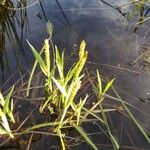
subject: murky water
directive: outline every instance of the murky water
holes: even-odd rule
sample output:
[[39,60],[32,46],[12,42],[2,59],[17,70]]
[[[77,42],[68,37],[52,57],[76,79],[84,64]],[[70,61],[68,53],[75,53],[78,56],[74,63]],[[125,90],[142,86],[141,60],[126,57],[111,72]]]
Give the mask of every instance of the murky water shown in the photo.
[[[138,19],[134,18],[129,21],[127,17],[123,14],[132,9],[126,4],[121,10],[121,12],[111,7],[111,6],[118,6],[128,1],[126,0],[122,1],[116,0],[108,0],[108,5],[98,0],[71,0],[73,1],[65,0],[47,0],[37,1],[31,0],[24,4],[25,8],[12,10],[11,8],[12,4],[9,4],[8,8],[3,10],[0,6],[1,12],[6,12],[6,16],[2,17],[0,15],[0,21],[1,51],[0,60],[1,66],[0,74],[1,80],[1,86],[13,73],[17,72],[18,75],[12,77],[11,83],[15,82],[19,77],[26,73],[29,68],[31,67],[34,60],[29,47],[26,42],[26,39],[32,43],[36,48],[40,50],[43,40],[48,37],[46,29],[46,22],[49,21],[53,24],[54,28],[53,42],[61,49],[65,48],[68,55],[79,45],[80,41],[84,39],[87,44],[87,49],[89,53],[88,67],[92,70],[99,69],[102,74],[110,79],[116,77],[115,85],[119,93],[123,99],[142,111],[142,113],[137,110],[133,112],[136,117],[146,130],[150,134],[150,99],[150,74],[144,70],[139,60],[133,65],[129,65],[133,62],[141,55],[144,46],[150,48],[150,20],[138,26],[136,24]],[[134,127],[132,130],[129,120],[124,118],[120,120],[119,125],[113,125],[119,129],[117,131],[126,129],[134,140],[128,145],[134,145],[138,147],[148,148],[148,146],[140,136],[137,136],[138,132]],[[15,8],[19,5],[15,0],[13,6]],[[120,137],[124,138],[121,134]],[[137,27],[135,33],[135,27]],[[122,138],[122,143],[124,143]]]

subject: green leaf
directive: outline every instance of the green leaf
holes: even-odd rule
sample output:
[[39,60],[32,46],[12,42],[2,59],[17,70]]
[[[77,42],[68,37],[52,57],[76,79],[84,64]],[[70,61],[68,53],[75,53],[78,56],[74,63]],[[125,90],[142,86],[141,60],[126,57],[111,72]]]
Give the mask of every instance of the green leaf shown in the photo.
[[79,59],[82,59],[84,57],[85,53],[85,49],[86,45],[85,41],[82,41],[80,45],[79,55]]
[[27,39],[27,42],[31,48],[32,51],[35,57],[39,64],[41,69],[46,76],[48,76],[48,74],[46,65],[40,55],[35,49],[29,42]]
[[149,144],[150,144],[150,138],[147,134],[144,129],[139,123],[132,113],[131,112],[129,108],[127,107],[125,103],[117,92],[115,88],[112,86],[112,88],[114,92],[118,98],[121,102],[123,106],[127,112],[129,116],[137,127],[142,134]]
[[[33,76],[38,63],[38,61],[36,59],[33,65],[32,70],[33,71],[31,71],[28,83],[27,88],[26,96],[28,97],[29,96],[30,88]],[[39,54],[41,55],[44,49],[44,45]]]
[[[7,95],[5,99],[5,103],[3,109],[3,111],[5,114],[9,112],[10,110],[9,105],[12,93],[14,89],[14,86],[13,86],[10,91]],[[9,114],[8,113],[8,115],[9,115]]]
[[98,88],[99,96],[103,95],[102,94],[102,83],[99,73],[98,69],[97,71],[97,76],[98,84]]
[[0,115],[2,120],[2,124],[4,128],[7,132],[10,132],[10,130],[9,126],[8,121],[4,112],[0,109]]
[[120,148],[120,147],[117,140],[111,133],[110,131],[109,134],[113,143],[114,148],[117,150],[121,149]]
[[68,72],[66,78],[65,84],[67,84],[70,80],[70,79],[74,77],[77,70],[79,66],[79,63],[77,63],[73,65]]
[[63,138],[64,135],[61,133],[61,130],[57,130],[57,134],[59,135],[62,148],[62,150],[65,150],[65,144]]
[[67,92],[68,95],[67,96],[65,104],[65,107],[69,107],[69,105],[73,102],[74,98],[76,95],[81,86],[81,78],[85,75],[83,75],[81,76],[73,82],[71,84],[69,87],[68,91]]
[[4,106],[5,101],[3,96],[0,90],[0,103],[3,107]]
[[47,71],[48,74],[50,71],[50,58],[49,45],[48,39],[45,40],[45,46],[44,44],[45,50],[45,60]]
[[52,79],[56,85],[57,87],[63,95],[67,96],[67,93],[64,87],[53,77],[52,78]]
[[52,37],[53,31],[53,26],[52,25],[48,20],[47,25],[47,29],[50,39]]
[[63,52],[61,57],[60,54],[59,54],[57,46],[55,46],[56,54],[56,62],[58,71],[61,79],[64,79],[64,69],[63,71],[64,67],[64,65],[63,67],[64,63],[64,56]]
[[8,132],[0,126],[0,135],[7,134]]
[[77,106],[77,111],[76,109],[77,113],[77,125],[79,125],[81,114],[81,110],[83,107],[86,101],[87,101],[88,95],[87,94],[83,101],[81,98],[80,101]]
[[103,91],[103,95],[107,92],[112,85],[115,79],[112,79],[112,80],[108,82],[104,90]]
[[11,107],[9,112],[9,116],[12,122],[15,123],[15,120],[13,114],[13,109],[14,107],[13,102],[13,98],[11,101]]
[[74,128],[81,134],[86,141],[94,150],[98,150],[98,148],[96,146],[87,135],[83,130],[82,128],[75,124],[73,124]]
[[45,101],[43,105],[42,104],[39,110],[41,114],[42,113],[44,109],[48,106],[48,104],[50,101],[52,96],[49,96],[46,101]]

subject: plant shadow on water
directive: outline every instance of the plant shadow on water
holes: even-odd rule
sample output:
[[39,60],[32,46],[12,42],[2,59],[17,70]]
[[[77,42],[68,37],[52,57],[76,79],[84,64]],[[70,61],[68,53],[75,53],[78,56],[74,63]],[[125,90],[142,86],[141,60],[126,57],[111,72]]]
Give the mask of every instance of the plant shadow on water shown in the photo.
[[[147,2],[146,5],[145,10],[143,10],[143,4],[139,5],[134,5],[129,8],[123,2],[117,7],[113,3],[109,6],[109,1],[106,3],[88,2],[72,2],[70,3],[66,0],[62,1],[52,1],[52,3],[47,1],[40,1],[39,5],[43,7],[42,11],[36,13],[36,17],[41,21],[52,20],[55,33],[53,39],[60,49],[66,48],[65,53],[74,56],[77,51],[79,41],[85,39],[87,44],[87,48],[89,55],[86,66],[87,70],[85,78],[76,99],[80,97],[84,97],[87,93],[91,93],[85,106],[90,110],[92,102],[94,104],[97,95],[93,96],[93,85],[95,85],[98,74],[94,73],[96,69],[100,70],[101,77],[103,85],[106,84],[108,79],[116,78],[114,84],[116,90],[130,109],[140,124],[144,127],[148,135],[150,131],[149,127],[150,123],[149,114],[150,114],[149,107],[149,89],[150,83],[149,76],[142,67],[148,62],[148,56],[142,54],[143,46],[149,49],[149,23],[147,19],[143,23],[143,16],[148,19],[149,9]],[[80,135],[72,128],[68,130],[64,129],[65,134],[59,134],[59,136],[50,128],[44,128],[37,130],[26,130],[28,128],[48,120],[52,121],[57,116],[58,109],[52,104],[47,106],[53,110],[45,109],[41,115],[38,109],[41,102],[44,106],[45,98],[45,92],[42,87],[45,83],[44,76],[37,70],[36,74],[33,78],[29,97],[25,96],[27,86],[28,76],[22,77],[22,79],[16,83],[13,95],[15,105],[14,106],[16,125],[11,127],[16,138],[15,140],[11,140],[5,144],[1,144],[2,148],[11,148],[16,146],[16,149],[22,149],[25,147],[35,149],[60,149],[60,142],[59,137],[66,137],[64,140],[65,146],[69,149],[93,149],[85,142],[87,138],[83,133]],[[149,149],[149,144],[143,137],[136,124],[127,112],[122,104],[117,100],[120,99],[113,88],[105,95],[105,100],[100,114],[95,117],[100,117],[105,121],[106,124],[97,123],[94,117],[88,115],[88,123],[82,121],[83,117],[81,120],[83,129],[99,149],[118,149],[117,144],[119,143],[120,149]],[[67,68],[76,61],[75,57],[64,58],[68,65],[64,68],[67,72]],[[45,37],[40,37],[34,41],[37,43]],[[35,32],[33,36],[39,37],[40,33]],[[53,6],[50,10],[47,6],[47,3]],[[45,30],[43,27],[37,28],[38,31]],[[128,9],[130,13],[133,7],[134,12],[128,15]],[[133,18],[134,22],[137,15],[137,19],[135,25],[132,21]],[[53,79],[54,84],[59,85],[55,79]],[[79,128],[74,125],[77,131],[81,132]],[[49,113],[55,111],[54,115],[48,115]],[[29,38],[29,42],[35,39],[30,38]],[[4,68],[4,63],[1,63],[2,68]],[[16,35],[16,31],[10,35]],[[36,31],[36,29],[31,28],[31,30]],[[38,43],[36,47],[41,47]],[[135,65],[130,65],[133,61]],[[69,49],[74,51],[70,53]],[[0,139],[4,142],[5,142],[5,139]],[[47,34],[41,33],[42,36]],[[4,23],[6,18],[10,19],[5,16]],[[94,112],[98,112],[97,108]],[[99,104],[98,107],[102,108]],[[11,17],[13,18],[14,13]]]

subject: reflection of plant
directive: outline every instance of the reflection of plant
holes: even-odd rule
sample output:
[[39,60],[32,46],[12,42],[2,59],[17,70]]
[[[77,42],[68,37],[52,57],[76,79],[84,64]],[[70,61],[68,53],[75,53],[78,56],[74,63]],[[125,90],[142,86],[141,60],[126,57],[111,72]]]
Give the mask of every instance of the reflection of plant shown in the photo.
[[131,0],[132,4],[133,3],[131,11],[128,15],[128,17],[127,15],[128,19],[130,19],[136,16],[137,18],[138,16],[138,22],[139,24],[143,23],[146,19],[146,17],[148,13],[150,8],[145,4],[150,0],[143,0],[137,1]]
[[2,1],[2,3],[0,5],[0,64],[3,72],[4,70],[4,61],[5,45],[5,38],[6,34],[10,35],[8,36],[11,37],[11,41],[13,38],[12,39],[11,34],[7,33],[7,30],[8,26],[10,29],[11,25],[9,25],[11,20],[10,21],[10,16],[14,15],[13,14],[13,11],[8,10],[3,6],[9,7],[13,7],[13,3],[10,1]]
[[[18,12],[17,12],[13,9],[6,9],[9,8],[14,8],[14,3],[10,0],[6,0],[4,4],[4,0],[2,5],[1,3],[0,5],[0,63],[3,74],[6,66],[9,70],[9,61],[7,57],[7,55],[8,55],[5,47],[6,45],[6,40],[8,40],[10,45],[12,49],[12,53],[18,66],[19,66],[19,70],[21,68],[20,65],[20,61],[22,61],[22,59],[20,59],[20,55],[21,51],[16,51],[19,49],[21,49],[21,41],[23,37],[23,30],[24,26],[27,21],[27,18],[26,9],[21,10]],[[26,2],[24,1],[17,1],[18,7],[24,7],[26,6]],[[21,32],[18,34],[17,30],[17,26],[21,28]],[[19,36],[20,33],[20,38]],[[4,73],[3,76],[4,78]]]
[[11,132],[9,125],[9,120],[14,123],[15,123],[15,121],[13,115],[13,101],[11,100],[11,96],[14,89],[14,85],[12,88],[5,98],[3,96],[0,91],[0,135],[7,134],[12,138],[14,137],[12,133]]
[[[135,24],[138,25],[139,25],[143,23],[147,20],[150,19],[150,17],[147,17],[149,12],[150,12],[150,10],[148,2],[150,2],[150,0],[130,0],[127,2],[123,3],[119,6],[115,6],[108,2],[104,0],[102,0],[100,1],[112,8],[116,10],[130,22],[132,20],[136,19],[137,23]],[[123,7],[127,6],[129,5],[130,10],[126,12],[123,12],[122,9]],[[136,33],[136,30],[139,28],[136,26],[134,30]]]

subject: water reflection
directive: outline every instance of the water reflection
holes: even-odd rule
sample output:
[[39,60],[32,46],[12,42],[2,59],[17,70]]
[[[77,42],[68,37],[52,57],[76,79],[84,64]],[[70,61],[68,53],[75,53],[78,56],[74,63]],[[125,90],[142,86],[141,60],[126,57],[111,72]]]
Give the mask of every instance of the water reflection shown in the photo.
[[[9,21],[10,19],[10,15],[12,15],[13,17],[14,13],[14,12],[8,10],[2,5],[0,5],[0,63],[2,71],[2,78],[4,78],[4,61],[5,45],[6,42],[5,37],[5,31],[8,33],[7,27],[5,27],[10,25],[9,23],[11,22]],[[5,4],[5,5],[10,7],[11,6],[12,8],[13,4],[11,1],[7,1]]]
[[[76,1],[68,2],[68,0],[58,1],[60,0],[44,1],[37,1],[35,2],[31,0],[28,3],[26,0],[16,1],[12,1],[8,0],[5,4],[1,5],[0,9],[2,13],[1,17],[0,15],[1,29],[1,60],[2,78],[8,74],[6,72],[4,76],[5,69],[6,70],[10,71],[12,67],[8,65],[11,60],[9,60],[8,56],[6,60],[6,55],[9,55],[6,51],[6,46],[8,49],[12,49],[10,53],[14,56],[14,65],[17,65],[20,70],[22,69],[22,65],[23,61],[21,55],[24,54],[23,47],[22,45],[25,45],[25,39],[28,37],[34,40],[36,44],[39,39],[41,35],[45,37],[45,29],[44,23],[50,20],[54,25],[57,31],[55,36],[61,40],[66,39],[58,36],[62,29],[63,33],[64,31],[63,36],[67,36],[66,32],[69,32],[68,29],[75,33],[72,38],[77,37],[75,38],[82,37],[75,32],[77,31],[73,31],[75,26],[73,21],[82,17],[78,23],[78,27],[83,24],[85,19],[89,20],[89,17],[94,17],[93,20],[94,22],[97,18],[99,22],[94,24],[97,25],[101,22],[107,29],[112,36],[117,39],[111,28],[109,24],[108,18],[116,22],[116,24],[121,25],[123,22],[127,24],[131,22],[131,18],[133,21],[135,17],[140,16],[139,22],[141,22],[141,19],[145,20],[144,17],[148,17],[149,12],[149,8],[147,3],[134,3],[132,7],[128,1],[110,1],[112,0],[105,1],[103,0],[99,2],[95,0],[96,1],[92,1],[80,2]],[[34,38],[36,31],[40,29],[42,33],[38,36]],[[134,31],[137,31],[138,25],[134,26]],[[71,41],[69,41],[70,45],[75,44]],[[103,21],[99,21],[103,15]],[[119,15],[121,19],[116,19]],[[86,34],[88,32],[82,31]],[[101,32],[102,35],[105,32]],[[63,27],[61,29],[60,25]],[[67,24],[67,27],[64,26]],[[28,17],[30,18],[28,21]],[[89,22],[86,23],[90,24]],[[8,47],[11,46],[11,48]]]
[[[11,67],[16,64],[19,70],[20,69],[21,71],[21,64],[22,60],[21,56],[24,52],[22,46],[24,31],[25,26],[27,21],[27,15],[26,10],[20,10],[19,15],[17,11],[13,10],[14,6],[14,4],[12,1],[8,0],[2,5],[0,5],[0,28],[1,28],[0,33],[1,38],[0,39],[1,40],[0,43],[1,48],[0,51],[0,60],[1,68],[2,74],[1,72],[2,77],[2,81],[8,77],[8,76],[6,75],[11,74],[12,70]],[[17,3],[18,7],[25,7],[26,5],[25,1],[23,1]]]

